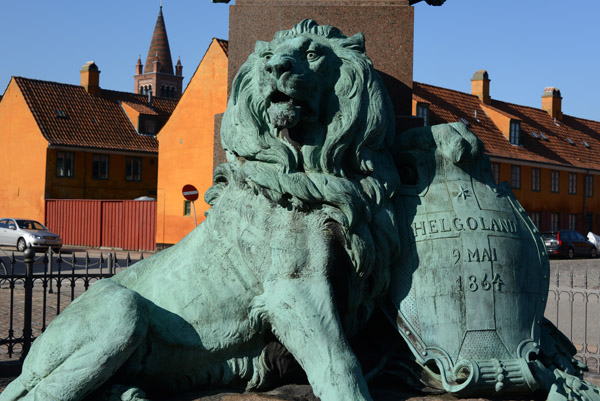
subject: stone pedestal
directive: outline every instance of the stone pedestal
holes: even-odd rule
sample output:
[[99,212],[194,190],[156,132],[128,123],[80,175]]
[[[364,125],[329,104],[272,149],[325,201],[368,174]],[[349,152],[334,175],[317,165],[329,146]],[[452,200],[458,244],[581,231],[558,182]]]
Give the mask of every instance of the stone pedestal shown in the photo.
[[414,9],[404,0],[237,0],[235,5],[230,6],[229,35],[229,89],[235,74],[253,50],[257,40],[271,41],[275,32],[291,28],[300,21],[308,18],[313,19],[321,25],[328,24],[336,27],[349,36],[361,32],[365,35],[367,53],[382,76],[394,104],[396,115],[411,115]]
[[[422,120],[411,119],[412,105],[412,91],[414,11],[407,0],[237,0],[235,5],[230,6],[228,60],[228,95],[235,74],[253,51],[257,40],[271,41],[277,31],[289,29],[304,19],[313,19],[321,25],[326,24],[335,26],[348,36],[361,32],[365,35],[367,54],[382,77],[393,103],[397,122],[397,133],[422,124]],[[225,153],[221,145],[220,132],[221,114],[215,117],[213,167],[225,161]]]
[[[289,385],[280,387],[271,391],[262,393],[235,393],[227,391],[201,394],[186,393],[176,397],[156,399],[156,401],[320,401],[314,395],[309,385]],[[386,388],[371,388],[370,391],[374,401],[484,401],[489,399],[483,398],[466,398],[460,399],[448,394],[437,395],[427,394],[421,394],[413,392]],[[496,400],[515,401],[545,400],[545,395],[541,393],[523,395],[522,397],[509,396],[497,398]]]

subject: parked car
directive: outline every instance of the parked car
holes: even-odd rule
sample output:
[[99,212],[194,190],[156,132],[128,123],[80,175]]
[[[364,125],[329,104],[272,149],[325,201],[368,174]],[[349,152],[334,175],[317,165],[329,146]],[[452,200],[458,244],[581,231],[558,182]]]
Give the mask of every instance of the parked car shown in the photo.
[[3,218],[0,221],[0,245],[16,246],[19,251],[24,251],[27,247],[36,248],[41,248],[46,249],[50,246],[56,253],[62,246],[62,240],[59,235],[54,233],[37,221],[29,219]]
[[597,250],[595,245],[589,241],[583,235],[576,231],[572,230],[558,230],[560,231],[547,232],[543,232],[542,235],[549,256],[560,256],[570,258],[577,256],[581,256],[595,258],[597,255]]

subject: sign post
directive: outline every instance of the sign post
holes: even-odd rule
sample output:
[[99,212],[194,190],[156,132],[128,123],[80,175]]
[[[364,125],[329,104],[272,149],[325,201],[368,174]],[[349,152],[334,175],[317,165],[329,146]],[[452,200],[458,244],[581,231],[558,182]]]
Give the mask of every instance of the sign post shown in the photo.
[[194,186],[190,184],[185,184],[182,189],[182,193],[185,199],[190,201],[192,202],[194,217],[195,226],[197,226],[197,223],[195,207],[195,201],[198,199],[199,195],[198,191]]

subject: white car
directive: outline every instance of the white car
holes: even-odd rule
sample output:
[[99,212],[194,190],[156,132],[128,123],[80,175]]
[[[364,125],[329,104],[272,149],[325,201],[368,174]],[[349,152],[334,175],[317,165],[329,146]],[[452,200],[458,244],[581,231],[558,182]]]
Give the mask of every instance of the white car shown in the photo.
[[27,247],[36,248],[41,248],[46,249],[50,247],[56,252],[62,247],[62,240],[59,235],[50,231],[43,225],[35,220],[27,219],[3,218],[0,221],[0,245],[16,246],[19,251],[24,251]]

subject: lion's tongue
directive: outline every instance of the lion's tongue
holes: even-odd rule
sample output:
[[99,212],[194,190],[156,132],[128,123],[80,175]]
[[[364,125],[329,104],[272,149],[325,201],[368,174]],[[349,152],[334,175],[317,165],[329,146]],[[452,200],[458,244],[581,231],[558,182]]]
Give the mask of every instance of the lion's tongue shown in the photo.
[[300,118],[300,107],[294,105],[293,99],[285,102],[272,103],[267,110],[271,121],[275,128],[279,129],[288,128],[294,127],[299,122]]

